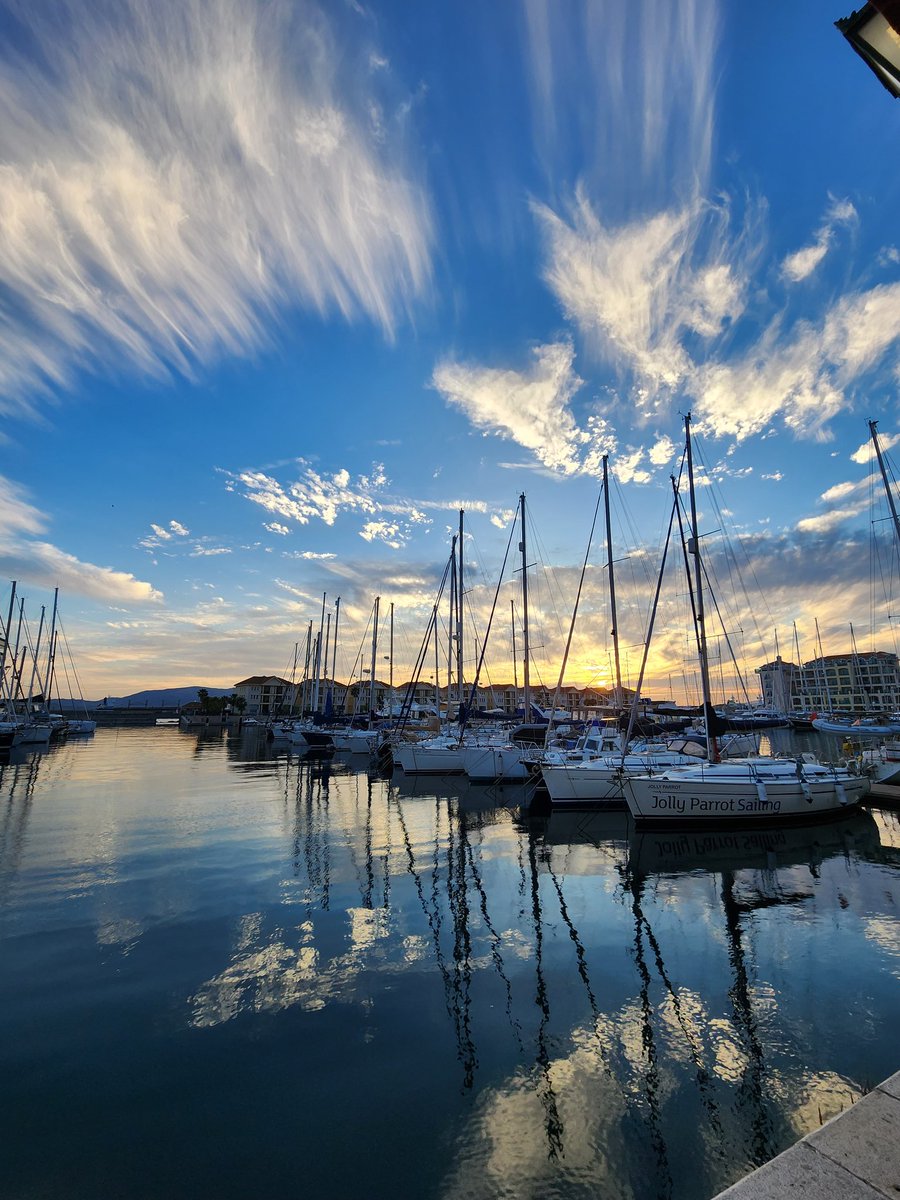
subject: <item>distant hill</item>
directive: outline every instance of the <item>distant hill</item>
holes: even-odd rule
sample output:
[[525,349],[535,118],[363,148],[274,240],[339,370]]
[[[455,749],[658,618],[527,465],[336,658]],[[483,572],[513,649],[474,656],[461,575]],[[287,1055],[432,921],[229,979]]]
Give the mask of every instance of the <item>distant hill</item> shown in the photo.
[[[198,692],[203,685],[149,690],[142,691],[123,697],[107,697],[105,703],[106,707],[175,707],[198,700]],[[233,688],[225,688],[207,687],[206,690],[212,699],[232,694]],[[88,707],[95,707],[104,703],[102,699],[98,701],[88,701]]]

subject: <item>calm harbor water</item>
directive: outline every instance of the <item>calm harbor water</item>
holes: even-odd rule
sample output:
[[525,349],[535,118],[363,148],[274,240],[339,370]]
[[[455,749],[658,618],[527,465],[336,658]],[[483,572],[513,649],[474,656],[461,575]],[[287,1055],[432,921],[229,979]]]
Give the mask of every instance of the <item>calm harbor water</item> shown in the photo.
[[4,1198],[315,1197],[669,1197],[704,1200],[797,1139],[900,1066],[896,1021],[900,984],[900,819],[877,810],[801,831],[637,835],[623,814],[528,814],[519,789],[470,788],[463,782],[371,778],[353,762],[306,761],[246,736],[202,738],[164,727],[110,731],[0,766],[0,1127],[0,1193]]

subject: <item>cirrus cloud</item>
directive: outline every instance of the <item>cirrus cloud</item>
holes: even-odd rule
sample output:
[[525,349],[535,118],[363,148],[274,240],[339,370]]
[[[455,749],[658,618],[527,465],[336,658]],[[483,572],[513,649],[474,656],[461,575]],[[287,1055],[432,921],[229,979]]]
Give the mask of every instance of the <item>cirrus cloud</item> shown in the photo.
[[353,69],[352,37],[339,48],[331,17],[308,0],[291,6],[230,0],[185,0],[177,5],[138,0],[83,5],[39,2],[26,10],[16,5],[16,18],[26,24],[31,57],[7,58],[0,90],[0,283],[7,298],[0,347],[0,395],[7,410],[29,403],[14,396],[69,383],[76,368],[104,370],[112,363],[160,378],[173,371],[191,376],[197,364],[252,351],[267,340],[275,311],[297,304],[321,316],[366,317],[392,337],[401,312],[425,290],[429,278],[431,229],[427,200],[398,150],[372,125],[374,75]]

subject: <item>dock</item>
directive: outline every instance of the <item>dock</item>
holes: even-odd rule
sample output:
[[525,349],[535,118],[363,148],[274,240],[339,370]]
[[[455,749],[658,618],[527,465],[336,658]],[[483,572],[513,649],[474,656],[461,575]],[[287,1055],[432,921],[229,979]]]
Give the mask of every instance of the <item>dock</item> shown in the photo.
[[778,1156],[720,1194],[715,1200],[782,1200],[789,1196],[801,1200],[882,1200],[886,1197],[896,1200],[900,1194],[900,1076],[898,1072],[843,1112]]

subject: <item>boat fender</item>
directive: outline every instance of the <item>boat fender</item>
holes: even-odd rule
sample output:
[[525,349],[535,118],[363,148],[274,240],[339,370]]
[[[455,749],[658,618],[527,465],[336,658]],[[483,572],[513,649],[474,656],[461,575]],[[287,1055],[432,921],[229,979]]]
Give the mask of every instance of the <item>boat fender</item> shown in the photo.
[[758,776],[756,776],[755,780],[758,796],[761,803],[768,806],[768,799],[765,781]]
[[835,788],[839,801],[842,806],[848,806],[849,800],[842,780],[835,775]]

